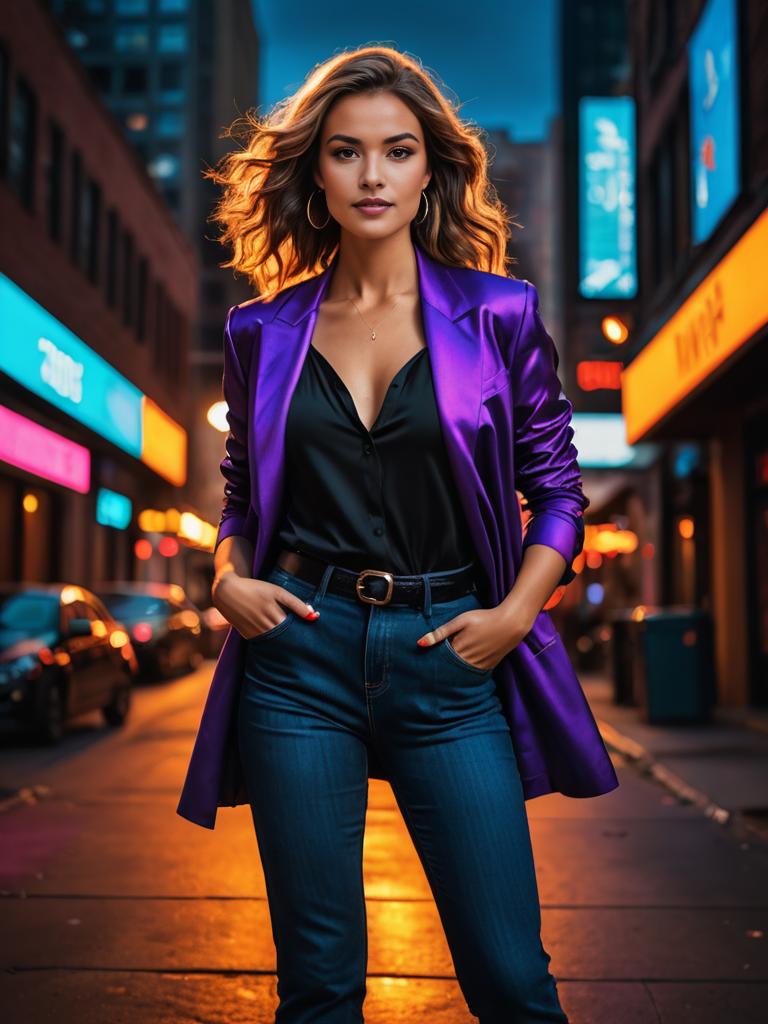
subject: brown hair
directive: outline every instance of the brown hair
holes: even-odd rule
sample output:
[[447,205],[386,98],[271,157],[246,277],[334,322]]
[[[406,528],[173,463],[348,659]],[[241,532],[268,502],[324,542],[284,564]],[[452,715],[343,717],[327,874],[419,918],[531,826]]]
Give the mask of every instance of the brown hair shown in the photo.
[[268,297],[327,268],[339,244],[340,229],[332,217],[324,230],[311,227],[306,216],[306,202],[316,187],[312,174],[317,160],[321,125],[332,104],[344,95],[386,91],[398,96],[418,118],[424,132],[431,178],[427,190],[430,212],[422,224],[411,222],[412,238],[436,261],[453,266],[466,266],[507,276],[506,245],[512,223],[488,175],[488,159],[482,140],[485,131],[472,122],[460,119],[457,105],[446,98],[418,60],[389,47],[371,46],[339,53],[316,67],[294,94],[278,102],[263,119],[250,110],[226,129],[223,137],[245,136],[245,145],[222,156],[216,168],[203,172],[224,190],[209,219],[220,222],[224,229],[216,241],[232,245],[232,257],[219,265],[246,276],[261,297]]

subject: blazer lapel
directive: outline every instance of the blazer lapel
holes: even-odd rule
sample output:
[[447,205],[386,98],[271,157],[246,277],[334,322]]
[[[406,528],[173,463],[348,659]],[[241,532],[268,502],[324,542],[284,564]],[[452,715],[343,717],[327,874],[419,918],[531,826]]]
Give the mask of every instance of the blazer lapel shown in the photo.
[[[485,567],[492,571],[493,561],[477,502],[482,489],[473,459],[482,398],[483,348],[478,334],[464,328],[461,321],[477,304],[459,283],[453,269],[435,261],[415,244],[424,334],[430,354],[436,403],[450,462],[471,531]],[[327,291],[336,262],[336,256],[327,270],[293,287],[270,321],[263,322],[254,394],[253,425],[250,440],[252,478],[262,538],[271,538],[280,512],[284,481],[284,436],[289,407],[314,331],[319,307]]]

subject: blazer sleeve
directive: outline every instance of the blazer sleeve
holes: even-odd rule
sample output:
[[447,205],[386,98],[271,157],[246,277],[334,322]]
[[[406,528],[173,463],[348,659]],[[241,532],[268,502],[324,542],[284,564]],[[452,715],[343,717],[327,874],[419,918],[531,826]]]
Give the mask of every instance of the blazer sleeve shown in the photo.
[[214,551],[225,537],[236,535],[253,540],[257,518],[252,508],[248,452],[248,375],[240,360],[233,338],[233,320],[237,305],[228,310],[225,324],[223,348],[223,396],[228,406],[227,417],[229,431],[225,444],[225,455],[220,464],[220,470],[225,480],[223,504]]
[[538,294],[534,285],[526,281],[524,313],[512,355],[511,377],[514,390],[514,447],[516,487],[521,491],[532,514],[523,541],[523,550],[533,544],[542,544],[553,548],[565,557],[567,568],[557,585],[566,585],[576,576],[571,564],[584,547],[584,512],[590,503],[583,492],[577,450],[573,444],[572,405],[563,392],[558,375],[559,353],[540,316]]

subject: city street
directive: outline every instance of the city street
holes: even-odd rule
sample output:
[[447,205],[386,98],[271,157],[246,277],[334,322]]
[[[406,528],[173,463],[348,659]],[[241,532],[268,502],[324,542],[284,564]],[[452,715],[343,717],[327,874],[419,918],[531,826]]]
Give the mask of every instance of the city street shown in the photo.
[[[52,1019],[81,1024],[270,1022],[277,1002],[274,953],[263,880],[248,808],[221,808],[215,831],[199,829],[175,814],[175,807],[213,665],[209,660],[196,674],[163,684],[136,688],[129,723],[116,733],[104,730],[96,714],[74,721],[56,753],[5,738],[0,753],[0,783],[5,792],[26,786],[28,798],[7,802],[0,813],[2,910],[0,1003],[7,1024],[34,1024]],[[617,759],[621,787],[600,799],[577,800],[551,795],[528,802],[543,911],[543,937],[571,1024],[748,1024],[760,1021],[768,989],[768,851],[758,840],[746,841],[675,799],[666,789]],[[427,1018],[436,1024],[470,1022],[428,886],[387,783],[372,780],[364,854],[369,933],[368,1024],[391,1024]]]

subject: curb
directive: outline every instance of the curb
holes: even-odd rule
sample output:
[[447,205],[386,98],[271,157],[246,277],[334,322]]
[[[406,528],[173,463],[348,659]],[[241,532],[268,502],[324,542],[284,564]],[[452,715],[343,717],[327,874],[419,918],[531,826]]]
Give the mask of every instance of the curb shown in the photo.
[[722,826],[726,826],[741,840],[766,840],[766,834],[753,824],[742,813],[721,806],[705,793],[692,786],[658,760],[641,744],[622,733],[609,723],[596,717],[599,731],[607,747],[630,761],[644,774],[652,777],[672,793],[681,803],[690,804],[700,809],[706,816]]
[[22,804],[32,805],[49,796],[52,791],[50,786],[39,784],[28,787],[22,787],[15,792],[1,799],[0,800],[0,813],[10,810]]

